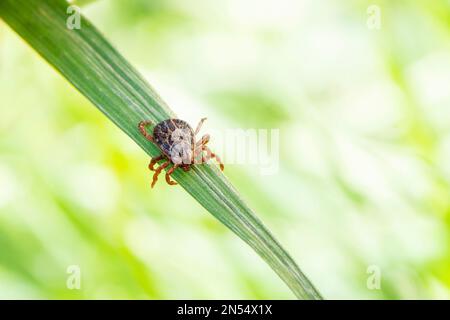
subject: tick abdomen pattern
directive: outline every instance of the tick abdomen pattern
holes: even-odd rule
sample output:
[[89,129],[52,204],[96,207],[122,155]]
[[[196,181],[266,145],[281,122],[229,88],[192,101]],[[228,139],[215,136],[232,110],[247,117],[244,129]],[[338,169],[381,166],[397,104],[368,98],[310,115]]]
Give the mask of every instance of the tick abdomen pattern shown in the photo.
[[170,155],[172,147],[176,144],[181,142],[183,143],[187,143],[193,147],[195,142],[194,137],[194,133],[192,129],[187,122],[179,119],[169,119],[161,122],[157,124],[154,128],[153,133],[153,137],[155,142],[166,155]]

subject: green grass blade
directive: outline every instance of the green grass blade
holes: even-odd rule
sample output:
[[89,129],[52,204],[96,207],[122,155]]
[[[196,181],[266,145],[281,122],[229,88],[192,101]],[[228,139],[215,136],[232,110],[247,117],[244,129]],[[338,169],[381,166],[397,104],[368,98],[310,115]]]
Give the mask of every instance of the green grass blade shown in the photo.
[[79,6],[84,6],[92,3],[97,1],[99,0],[72,0],[71,3],[71,4]]
[[[0,0],[0,17],[97,107],[151,156],[159,155],[158,149],[138,133],[137,125],[140,120],[147,119],[157,122],[174,116],[173,112],[138,73],[107,41],[88,20],[82,17],[81,29],[70,30],[66,26],[68,4],[62,0]],[[175,172],[174,177],[184,189],[214,216],[252,247],[271,267],[291,289],[298,298],[309,299],[321,299],[320,295],[293,260],[240,197],[222,173],[214,166],[201,165],[186,173],[181,170]]]

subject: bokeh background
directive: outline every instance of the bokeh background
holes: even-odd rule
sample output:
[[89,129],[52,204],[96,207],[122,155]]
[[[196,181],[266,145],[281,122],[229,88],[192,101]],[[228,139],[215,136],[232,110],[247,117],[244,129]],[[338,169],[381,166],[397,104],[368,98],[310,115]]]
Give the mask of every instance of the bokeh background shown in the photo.
[[[194,124],[203,116],[210,118],[204,129],[249,128],[280,128],[280,171],[275,175],[263,176],[251,165],[227,165],[226,174],[326,298],[385,299],[426,298],[450,298],[450,2],[441,0],[389,1],[237,0],[98,0],[83,6],[83,12],[160,93],[180,117]],[[0,298],[50,298],[71,299],[126,298],[149,299],[207,298],[294,299],[289,290],[250,248],[217,221],[182,189],[160,183],[151,191],[147,156],[5,25],[0,20]],[[81,267],[81,290],[69,290],[66,285],[69,265]],[[368,7],[375,4],[381,11],[381,29],[370,29]],[[381,272],[381,288],[373,291],[366,283],[374,267]]]

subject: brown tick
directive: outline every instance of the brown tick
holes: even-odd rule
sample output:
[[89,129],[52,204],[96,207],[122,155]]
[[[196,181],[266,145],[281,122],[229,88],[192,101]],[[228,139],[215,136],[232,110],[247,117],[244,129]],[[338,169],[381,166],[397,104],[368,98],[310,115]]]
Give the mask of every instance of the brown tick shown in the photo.
[[[222,171],[224,170],[224,166],[219,157],[215,154],[207,147],[210,137],[207,133],[199,141],[195,142],[195,137],[199,132],[206,118],[202,118],[194,132],[187,122],[179,119],[171,119],[165,120],[159,123],[154,127],[152,135],[146,132],[146,125],[152,125],[152,121],[141,121],[138,126],[140,131],[145,138],[158,146],[162,154],[156,157],[152,158],[148,168],[152,171],[155,171],[151,187],[153,188],[161,171],[171,165],[173,166],[166,172],[166,180],[169,185],[174,185],[178,184],[170,179],[171,174],[178,168],[182,168],[185,171],[189,171],[191,166],[194,164],[207,162],[210,158],[215,158],[219,164]],[[155,164],[163,160],[157,169],[154,168]]]

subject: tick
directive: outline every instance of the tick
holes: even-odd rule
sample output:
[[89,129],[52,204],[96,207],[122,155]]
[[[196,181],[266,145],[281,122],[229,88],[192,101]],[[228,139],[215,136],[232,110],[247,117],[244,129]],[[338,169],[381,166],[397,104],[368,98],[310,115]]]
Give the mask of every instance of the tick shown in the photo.
[[[155,171],[151,186],[153,188],[157,181],[162,170],[166,169],[166,182],[170,185],[178,184],[170,178],[171,174],[178,168],[189,171],[192,165],[209,161],[211,158],[215,158],[219,164],[222,171],[224,170],[224,166],[219,157],[211,151],[207,145],[210,139],[208,134],[204,135],[199,141],[196,141],[196,136],[199,132],[206,118],[202,118],[197,127],[195,133],[187,122],[179,119],[170,119],[162,121],[154,126],[152,135],[147,132],[146,127],[153,124],[151,121],[141,121],[138,126],[141,133],[146,139],[156,144],[161,151],[160,155],[151,159],[148,167],[151,171]],[[154,167],[159,161],[163,161],[156,170]],[[173,165],[167,170],[166,168]]]

